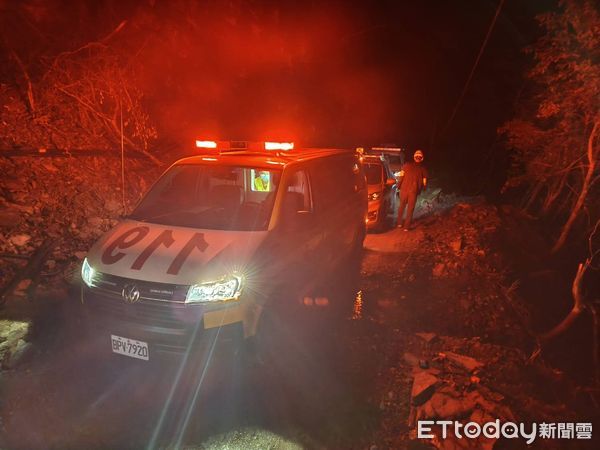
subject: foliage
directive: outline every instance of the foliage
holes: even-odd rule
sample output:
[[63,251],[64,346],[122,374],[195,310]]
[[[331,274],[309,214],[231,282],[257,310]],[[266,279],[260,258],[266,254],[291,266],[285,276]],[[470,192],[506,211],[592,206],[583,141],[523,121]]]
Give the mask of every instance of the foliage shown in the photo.
[[[128,22],[122,21],[114,29],[114,20],[107,35],[108,26],[98,26],[96,36],[77,28],[78,22],[73,20],[62,25],[77,29],[76,35],[68,32],[56,35],[61,23],[61,2],[57,0],[35,10],[30,2],[10,3],[11,7],[0,9],[0,23],[3,29],[0,35],[0,56],[5,61],[1,72],[0,103],[4,106],[0,112],[0,143],[5,147],[14,147],[74,149],[118,149],[121,143],[121,118],[124,146],[144,152],[154,158],[148,151],[157,134],[146,108],[144,93],[140,86],[138,68],[131,57],[132,50],[126,47],[124,36]],[[94,11],[91,5],[80,4],[78,12],[81,29]],[[99,36],[100,30],[106,34]]]
[[60,55],[54,59],[44,77],[44,103],[49,106],[62,105],[61,113],[66,122],[76,123],[87,134],[97,137],[103,137],[112,143],[119,142],[121,135],[121,113],[123,118],[124,141],[134,148],[147,150],[151,141],[157,137],[155,130],[144,107],[143,100],[144,95],[137,82],[136,75],[123,58],[109,47],[102,44],[94,44],[73,54]]
[[561,11],[539,15],[538,20],[545,33],[528,51],[532,54],[534,63],[527,76],[535,88],[516,117],[499,130],[506,135],[510,146],[514,149],[513,158],[514,168],[512,184],[526,183],[530,188],[529,205],[538,205],[544,214],[555,213],[566,219],[553,250],[557,250],[563,245],[577,218],[582,211],[599,203],[598,192],[592,188],[598,180],[598,139],[600,123],[600,12],[597,5],[590,1],[565,0],[560,3]]

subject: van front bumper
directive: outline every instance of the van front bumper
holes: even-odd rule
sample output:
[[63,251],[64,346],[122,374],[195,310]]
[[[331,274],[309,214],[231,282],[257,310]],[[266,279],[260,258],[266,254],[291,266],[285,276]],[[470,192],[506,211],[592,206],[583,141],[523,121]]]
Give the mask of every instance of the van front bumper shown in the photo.
[[239,309],[237,304],[211,305],[192,305],[175,302],[141,300],[131,305],[121,298],[96,292],[93,288],[82,286],[81,295],[83,319],[88,333],[95,337],[106,341],[107,349],[110,349],[110,339],[112,335],[148,343],[150,358],[159,354],[170,354],[181,355],[189,351],[207,338],[216,339],[219,351],[234,350],[243,339],[243,322],[227,319],[215,324],[215,312],[221,313],[218,317],[238,316],[227,313]]

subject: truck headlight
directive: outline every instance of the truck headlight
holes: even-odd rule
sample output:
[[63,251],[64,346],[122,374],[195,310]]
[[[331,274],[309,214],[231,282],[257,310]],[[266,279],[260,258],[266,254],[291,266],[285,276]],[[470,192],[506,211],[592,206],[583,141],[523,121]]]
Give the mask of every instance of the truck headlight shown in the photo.
[[236,275],[232,275],[217,281],[191,285],[188,291],[185,302],[188,303],[213,302],[232,300],[237,300],[241,294],[242,282],[242,278]]
[[87,258],[84,258],[83,265],[82,263],[81,275],[82,279],[87,286],[89,287],[93,287],[93,279],[96,272],[91,266],[89,263]]
[[369,195],[368,197],[370,201],[372,201],[376,200],[381,196],[381,192],[374,192],[370,194]]

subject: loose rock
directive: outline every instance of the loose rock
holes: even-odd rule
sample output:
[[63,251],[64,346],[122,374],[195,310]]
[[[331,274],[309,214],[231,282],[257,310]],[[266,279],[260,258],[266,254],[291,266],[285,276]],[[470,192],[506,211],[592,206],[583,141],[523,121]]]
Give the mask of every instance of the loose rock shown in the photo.
[[462,355],[452,352],[445,352],[446,357],[452,362],[460,366],[470,372],[472,372],[482,367],[483,363],[473,358],[468,356]]
[[420,405],[427,401],[431,396],[435,389],[436,384],[439,382],[438,378],[434,376],[427,372],[423,371],[416,374],[414,378],[411,393],[411,401],[413,405]]
[[11,237],[9,240],[12,244],[18,247],[21,247],[25,245],[31,240],[31,236],[26,234],[19,234]]

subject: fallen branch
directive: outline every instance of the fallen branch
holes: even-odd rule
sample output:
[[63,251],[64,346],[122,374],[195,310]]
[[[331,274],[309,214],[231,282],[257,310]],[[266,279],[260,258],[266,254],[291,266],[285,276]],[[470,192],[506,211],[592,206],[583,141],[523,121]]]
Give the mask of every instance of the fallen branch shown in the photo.
[[581,286],[583,277],[591,262],[591,259],[587,259],[584,263],[580,263],[576,274],[572,284],[572,293],[574,302],[571,310],[567,316],[557,325],[549,331],[540,335],[539,340],[542,345],[548,341],[563,333],[570,328],[581,313],[585,310],[586,306],[583,299],[581,291]]
[[[88,111],[96,116],[103,122],[105,127],[117,137],[120,137],[120,130],[114,119],[99,111],[81,97],[59,86],[55,87],[57,89],[75,100],[80,104]],[[144,149],[140,149],[127,135],[122,137],[129,146],[144,155],[157,166],[163,165],[163,162],[161,161],[149,152]]]
[[25,65],[17,53],[11,48],[10,50],[10,55],[15,62],[21,71],[24,79],[27,85],[27,98],[29,110],[32,113],[34,113],[36,109],[32,82],[26,67]]
[[29,258],[28,256],[24,255],[14,254],[4,253],[0,253],[0,258],[9,259],[13,259],[28,260]]

